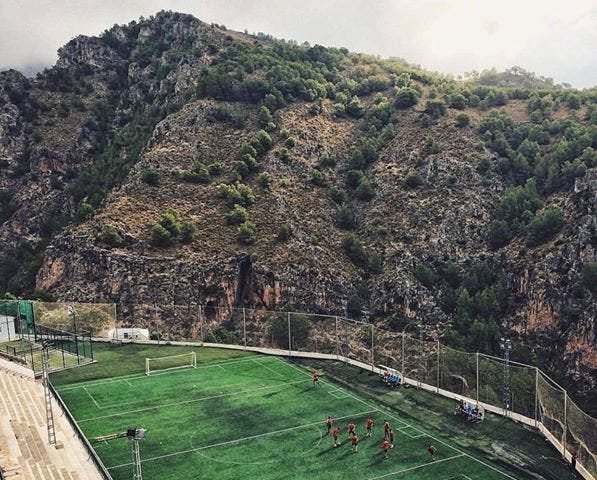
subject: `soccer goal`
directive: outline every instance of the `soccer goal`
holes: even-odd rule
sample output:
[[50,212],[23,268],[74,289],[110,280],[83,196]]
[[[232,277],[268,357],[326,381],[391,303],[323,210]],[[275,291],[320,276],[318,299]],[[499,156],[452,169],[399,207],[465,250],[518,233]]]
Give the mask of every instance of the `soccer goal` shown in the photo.
[[145,371],[146,375],[150,375],[154,373],[167,371],[186,368],[197,368],[196,356],[195,351],[183,354],[145,359]]

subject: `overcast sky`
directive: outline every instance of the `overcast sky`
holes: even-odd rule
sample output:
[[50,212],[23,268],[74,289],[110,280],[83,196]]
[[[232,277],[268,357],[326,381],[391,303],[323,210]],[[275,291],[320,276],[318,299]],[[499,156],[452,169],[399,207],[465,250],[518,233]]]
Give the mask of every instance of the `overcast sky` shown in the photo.
[[29,74],[56,61],[56,50],[78,34],[96,35],[116,23],[126,23],[142,15],[148,16],[162,9],[189,13],[206,22],[222,24],[235,30],[268,33],[277,37],[331,46],[346,47],[354,51],[402,58],[432,70],[455,74],[492,67],[503,69],[517,65],[544,76],[553,77],[556,83],[567,82],[578,88],[597,86],[597,0],[0,0],[0,70],[16,68]]

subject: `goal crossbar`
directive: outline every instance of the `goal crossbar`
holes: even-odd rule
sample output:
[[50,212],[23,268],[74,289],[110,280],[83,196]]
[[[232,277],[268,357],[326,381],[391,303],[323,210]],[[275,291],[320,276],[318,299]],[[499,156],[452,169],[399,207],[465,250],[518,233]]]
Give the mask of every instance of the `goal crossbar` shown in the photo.
[[145,374],[149,376],[153,373],[162,372],[187,368],[197,368],[196,353],[194,352],[187,352],[189,353],[159,357],[152,357],[154,358],[146,357],[145,360]]

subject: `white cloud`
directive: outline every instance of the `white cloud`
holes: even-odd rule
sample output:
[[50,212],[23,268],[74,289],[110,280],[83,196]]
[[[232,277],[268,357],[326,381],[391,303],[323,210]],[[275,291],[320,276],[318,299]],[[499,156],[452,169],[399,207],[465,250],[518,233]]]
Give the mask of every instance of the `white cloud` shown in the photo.
[[95,35],[117,23],[127,23],[141,15],[148,16],[162,9],[191,13],[201,20],[223,24],[233,29],[266,32],[275,36],[331,46],[345,46],[356,51],[403,58],[431,69],[456,74],[495,66],[500,69],[518,65],[561,82],[568,82],[581,88],[597,84],[597,4],[592,0],[424,0],[93,0],[0,0],[0,68],[4,69],[12,66],[23,69],[31,65],[50,65],[54,63],[57,49],[78,34]]

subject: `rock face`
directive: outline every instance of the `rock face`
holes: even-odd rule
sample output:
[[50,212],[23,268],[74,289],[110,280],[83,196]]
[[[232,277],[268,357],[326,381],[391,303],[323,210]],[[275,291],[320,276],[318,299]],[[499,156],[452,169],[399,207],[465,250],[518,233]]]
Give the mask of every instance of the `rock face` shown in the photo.
[[[226,61],[241,81],[250,71],[257,72],[253,83],[231,84],[226,94],[233,99],[261,88],[259,51],[283,52],[284,46],[205,24],[187,15],[160,13],[154,18],[113,28],[99,38],[78,36],[60,50],[57,65],[30,80],[13,71],[0,73],[0,178],[3,261],[0,290],[28,294],[35,288],[62,300],[119,303],[121,320],[130,321],[134,304],[199,304],[229,308],[241,306],[274,310],[287,307],[319,313],[359,315],[400,330],[409,322],[422,321],[437,335],[457,323],[464,300],[462,289],[475,290],[474,269],[484,265],[499,297],[499,314],[494,313],[500,330],[526,346],[516,353],[566,377],[581,390],[594,388],[597,365],[595,321],[595,288],[588,285],[582,269],[595,262],[597,173],[593,165],[577,178],[573,188],[547,196],[544,204],[562,209],[566,225],[548,242],[528,248],[520,236],[498,251],[487,248],[487,227],[508,184],[506,177],[485,175],[479,163],[498,164],[498,155],[483,143],[477,125],[486,112],[467,107],[472,126],[457,127],[458,110],[451,109],[430,121],[424,103],[437,95],[437,86],[430,86],[422,75],[411,81],[422,97],[416,107],[394,111],[391,130],[362,168],[374,189],[372,198],[345,187],[355,163],[354,153],[372,134],[373,115],[337,115],[339,92],[352,82],[347,73],[330,67],[320,79],[338,91],[315,102],[317,86],[294,95],[266,95],[262,104],[274,103],[272,118],[264,121],[259,102],[222,100],[223,79],[209,83],[209,74]],[[234,185],[238,180],[251,187],[254,200],[245,206],[255,228],[250,242],[238,241],[238,227],[225,220],[235,202],[223,200],[221,183]],[[151,229],[170,208],[197,230],[192,239],[162,248],[152,246]],[[269,130],[272,144],[258,154],[258,171],[240,175],[238,162],[261,126]],[[398,83],[395,74],[355,56],[346,65],[358,65],[354,79],[376,74]],[[363,111],[372,112],[395,93],[389,83],[378,94],[360,94]],[[355,225],[350,226],[358,244],[347,245],[347,227],[339,222],[340,203],[349,209]],[[524,100],[512,100],[502,109],[521,121],[528,121]],[[197,165],[210,166],[211,180],[189,180]],[[251,66],[240,73],[239,54],[256,55]],[[308,51],[322,66],[330,62],[319,46]],[[330,188],[345,189],[347,198],[339,201]],[[279,92],[296,80],[285,77]],[[151,171],[157,180],[147,181]]]

